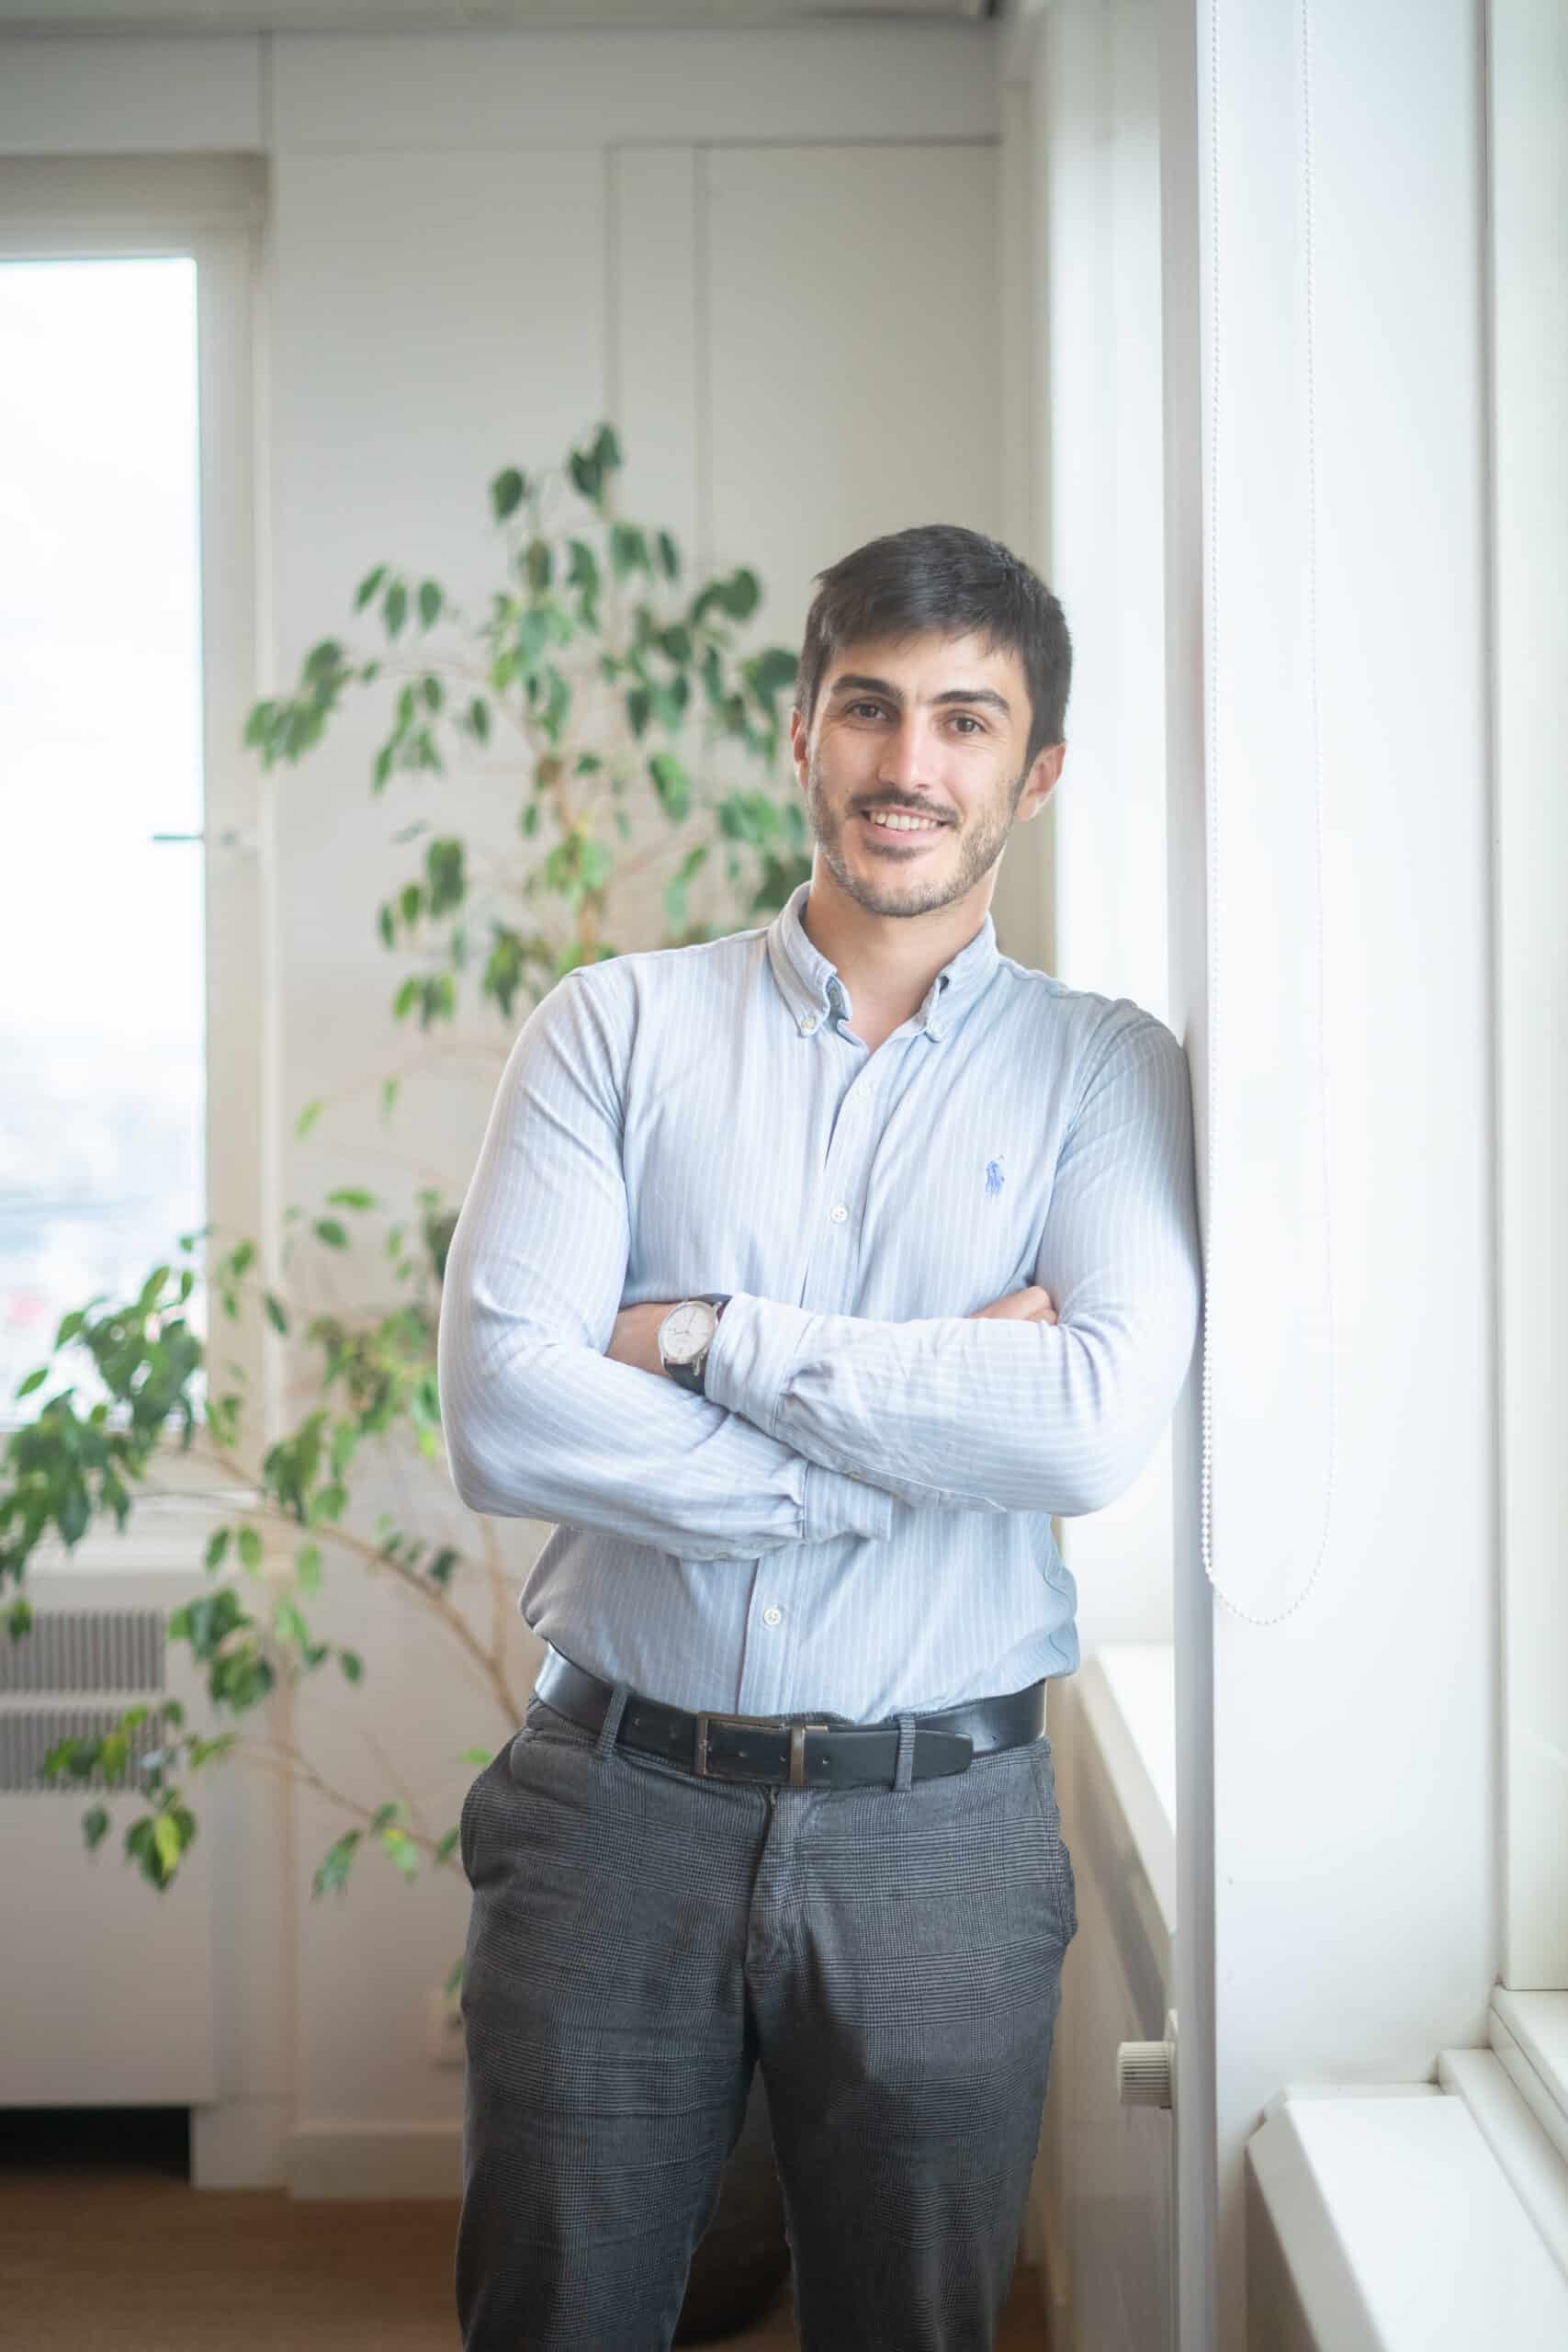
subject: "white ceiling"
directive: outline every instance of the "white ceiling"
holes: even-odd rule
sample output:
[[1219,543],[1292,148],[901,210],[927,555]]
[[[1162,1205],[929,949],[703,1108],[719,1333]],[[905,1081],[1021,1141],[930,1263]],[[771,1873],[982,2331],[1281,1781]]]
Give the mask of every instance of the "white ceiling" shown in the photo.
[[32,33],[129,32],[396,31],[525,28],[563,30],[745,28],[837,19],[910,19],[981,21],[1009,13],[1002,0],[0,0],[0,29]]

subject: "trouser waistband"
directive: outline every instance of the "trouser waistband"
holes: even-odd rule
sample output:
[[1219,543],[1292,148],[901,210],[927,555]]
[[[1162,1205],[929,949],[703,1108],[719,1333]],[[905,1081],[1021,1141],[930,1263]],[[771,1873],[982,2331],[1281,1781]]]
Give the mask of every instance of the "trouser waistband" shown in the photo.
[[[866,1725],[689,1711],[628,1690],[616,1735],[616,1744],[664,1758],[699,1777],[766,1782],[798,1788],[896,1783],[902,1718]],[[1032,1742],[1044,1729],[1047,1678],[1012,1693],[970,1701],[941,1712],[912,1714],[914,1780],[964,1772],[974,1757]],[[580,1667],[548,1644],[534,1694],[554,1710],[595,1733],[601,1729],[616,1687]]]

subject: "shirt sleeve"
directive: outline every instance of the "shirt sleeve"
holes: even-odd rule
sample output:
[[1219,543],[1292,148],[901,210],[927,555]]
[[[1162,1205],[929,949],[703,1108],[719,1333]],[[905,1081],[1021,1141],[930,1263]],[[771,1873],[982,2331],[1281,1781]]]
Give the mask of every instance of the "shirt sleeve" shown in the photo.
[[864,1319],[738,1294],[726,1308],[706,1361],[706,1393],[819,1464],[866,1479],[915,1508],[1080,1516],[1106,1506],[1133,1484],[1168,1423],[1190,1366],[1200,1322],[1201,1286],[1190,1078],[1183,1047],[1165,1024],[1151,1017],[1119,1032],[1088,1081],[1061,1148],[1033,1280],[1048,1291],[1059,1313],[1056,1325],[962,1315],[897,1322]]
[[887,1493],[805,1457],[742,1416],[605,1355],[622,1299],[631,1237],[620,1149],[621,1101],[611,1025],[588,970],[569,972],[529,1014],[510,1053],[448,1252],[438,1321],[437,1370],[443,1432],[451,1476],[461,1501],[478,1512],[597,1528],[687,1559],[750,1558],[795,1542],[888,1535],[894,1507]]

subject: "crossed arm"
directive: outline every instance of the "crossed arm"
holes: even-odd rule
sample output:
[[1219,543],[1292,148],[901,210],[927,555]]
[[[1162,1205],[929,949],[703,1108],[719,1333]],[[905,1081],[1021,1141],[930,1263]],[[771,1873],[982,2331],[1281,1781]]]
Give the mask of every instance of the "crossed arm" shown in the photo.
[[582,973],[571,973],[533,1011],[512,1050],[447,1259],[437,1351],[443,1420],[454,1485],[473,1510],[598,1528],[688,1558],[752,1557],[788,1543],[890,1532],[894,1507],[1074,1515],[1100,1508],[1132,1483],[1167,1422],[1192,1354],[1201,1295],[1187,1062],[1172,1034],[1154,1020],[1121,1032],[1089,1083],[1063,1145],[1033,1281],[1050,1295],[1058,1319],[1015,1311],[880,1322],[734,1294],[708,1353],[705,1399],[648,1374],[620,1317],[630,1228],[619,1154],[618,1057],[609,1005]]

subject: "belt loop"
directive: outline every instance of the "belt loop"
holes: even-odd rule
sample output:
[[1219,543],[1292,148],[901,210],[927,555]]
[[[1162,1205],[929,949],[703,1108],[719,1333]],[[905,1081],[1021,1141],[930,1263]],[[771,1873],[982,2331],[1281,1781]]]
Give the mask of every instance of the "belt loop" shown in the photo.
[[911,1787],[915,1730],[915,1715],[911,1713],[899,1713],[897,1719],[898,1726],[898,1743],[896,1775],[893,1785],[896,1790],[904,1791]]
[[615,1747],[621,1721],[630,1691],[629,1683],[616,1680],[613,1686],[612,1693],[597,1739],[596,1751],[598,1760],[603,1763]]

